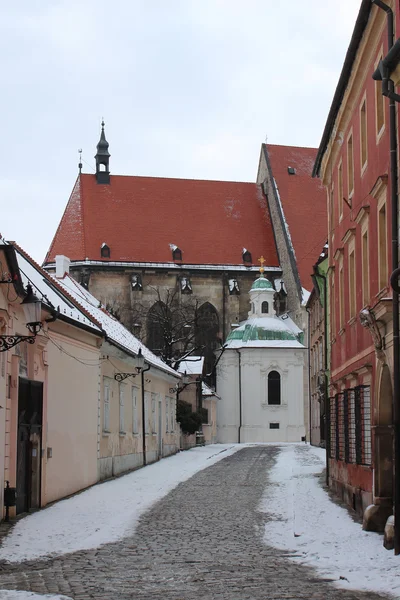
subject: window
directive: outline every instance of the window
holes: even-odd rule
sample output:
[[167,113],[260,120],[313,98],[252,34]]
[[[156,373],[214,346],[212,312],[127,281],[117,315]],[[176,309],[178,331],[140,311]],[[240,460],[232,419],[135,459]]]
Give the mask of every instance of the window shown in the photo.
[[331,337],[334,338],[336,333],[336,306],[335,289],[334,274],[332,274],[331,283],[331,307],[332,305],[331,313],[331,326],[332,328]]
[[369,249],[368,232],[367,228],[362,234],[362,286],[363,302],[363,306],[366,306],[369,302],[369,298],[370,294],[369,289]]
[[350,318],[354,317],[356,313],[356,284],[355,261],[355,252],[354,247],[349,253],[349,306]]
[[364,98],[360,110],[360,148],[361,168],[362,172],[365,168],[367,163],[367,115],[366,102],[366,98]]
[[119,388],[119,429],[120,433],[125,433],[124,412],[124,385],[120,383]]
[[386,212],[386,203],[385,202],[381,203],[378,203],[378,241],[379,263],[379,288],[380,290],[386,287],[388,282],[387,248],[387,235]]
[[243,248],[242,255],[243,262],[248,263],[252,263],[252,256],[250,252],[247,249]]
[[272,423],[273,422],[269,423],[269,428],[272,429],[278,429],[280,428],[280,424],[276,422]]
[[149,392],[145,392],[145,416],[144,414],[145,422],[145,433],[148,434],[149,432],[149,406],[151,398],[150,394]]
[[110,431],[110,382],[107,378],[103,378],[103,430],[107,432]]
[[344,276],[343,263],[341,262],[339,269],[339,324],[340,328],[343,328],[345,315],[344,314]]
[[330,191],[329,193],[328,191],[329,212],[329,230],[331,236],[333,234],[335,225],[334,224],[334,187],[332,184]]
[[344,195],[343,190],[343,166],[342,161],[341,161],[338,167],[338,201],[339,215],[339,219],[341,219],[343,215],[343,199]]
[[271,371],[268,375],[268,405],[281,405],[281,379],[280,374],[276,371]]
[[353,144],[353,137],[351,133],[347,142],[347,164],[348,186],[348,200],[350,201],[351,196],[353,195],[354,189],[354,167]]
[[262,313],[268,313],[269,309],[268,303],[267,301],[263,301],[262,303],[261,310]]
[[156,433],[157,432],[156,419],[156,401],[157,397],[156,394],[152,394],[151,404],[152,418],[152,433]]
[[[379,138],[384,129],[385,123],[385,98],[382,94],[382,81],[375,81],[375,101],[376,123],[376,133]],[[383,57],[383,52],[378,59],[376,66],[377,67],[380,61]]]
[[104,258],[110,258],[110,250],[109,246],[105,243],[103,243],[101,247],[101,257]]
[[170,398],[170,429],[171,433],[173,433],[175,429],[176,417],[176,402],[174,398]]
[[322,339],[321,339],[318,344],[318,357],[319,367],[318,369],[319,371],[323,369],[323,348]]
[[182,261],[182,251],[177,247],[175,247],[172,251],[172,256],[174,261]]
[[168,397],[167,396],[165,400],[166,412],[166,426],[165,430],[167,434],[169,431],[169,402],[170,402]]
[[138,434],[138,388],[136,387],[132,387],[132,430],[134,434]]

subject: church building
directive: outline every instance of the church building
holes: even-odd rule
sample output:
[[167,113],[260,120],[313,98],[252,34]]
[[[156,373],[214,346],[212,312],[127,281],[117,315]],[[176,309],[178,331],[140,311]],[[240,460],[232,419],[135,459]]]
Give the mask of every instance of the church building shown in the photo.
[[[109,146],[103,125],[96,152],[96,174],[79,173],[65,211],[45,259],[45,269],[54,270],[56,254],[71,258],[70,273],[151,349],[171,365],[183,350],[174,341],[184,338],[190,342],[186,349],[205,356],[205,372],[212,375],[206,381],[215,386],[215,350],[223,345],[232,327],[247,319],[248,295],[258,269],[258,257],[265,257],[264,276],[271,285],[271,311],[273,303],[278,316],[288,313],[298,327],[306,333],[305,302],[310,289],[314,247],[320,247],[326,238],[326,199],[319,181],[310,177],[316,150],[262,144],[257,182],[217,181],[115,175],[111,173]],[[181,324],[180,332],[164,326],[170,317]],[[304,395],[308,398],[307,377],[304,377]]]
[[217,438],[220,443],[273,442],[299,442],[306,435],[304,417],[303,373],[306,362],[306,349],[303,343],[303,333],[288,315],[277,316],[274,306],[275,289],[265,276],[261,267],[261,274],[254,282],[250,290],[250,309],[247,319],[230,332],[217,368],[217,386],[220,399],[217,404]]

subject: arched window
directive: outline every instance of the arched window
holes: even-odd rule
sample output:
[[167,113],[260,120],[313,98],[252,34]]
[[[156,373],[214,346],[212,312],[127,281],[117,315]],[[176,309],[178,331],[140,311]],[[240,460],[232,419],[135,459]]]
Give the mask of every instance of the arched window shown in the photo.
[[170,312],[167,306],[162,301],[157,301],[150,309],[147,315],[147,336],[146,345],[155,353],[162,356],[164,359],[168,358],[168,336],[171,325]]
[[213,372],[211,376],[206,380],[208,384],[215,385],[215,374],[213,370],[215,359],[214,351],[219,347],[220,343],[218,338],[219,332],[219,319],[217,311],[211,303],[205,302],[198,310],[197,316],[195,340],[196,344],[197,352],[205,357],[204,372],[206,374]]
[[261,310],[262,313],[268,313],[269,311],[269,306],[267,301],[263,301],[262,303]]
[[281,379],[280,374],[276,371],[271,371],[268,375],[268,405],[281,405]]

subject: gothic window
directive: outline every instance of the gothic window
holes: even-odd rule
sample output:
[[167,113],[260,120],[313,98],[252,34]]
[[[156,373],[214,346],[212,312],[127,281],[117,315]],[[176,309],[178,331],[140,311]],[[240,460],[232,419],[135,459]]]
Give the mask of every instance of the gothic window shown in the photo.
[[265,302],[262,302],[261,311],[263,313],[268,313],[269,311],[269,306],[267,301],[263,301]]
[[89,289],[90,273],[84,271],[80,273],[79,282],[85,289]]
[[268,375],[268,405],[281,405],[281,379],[280,374],[276,371],[271,371]]
[[240,294],[240,290],[239,285],[237,279],[229,279],[228,282],[229,290],[229,294],[232,295],[238,295]]
[[245,248],[243,248],[242,254],[242,258],[244,263],[252,263],[252,256],[250,252]]
[[199,308],[197,317],[196,330],[196,342],[197,352],[205,357],[204,372],[207,374],[213,373],[206,380],[208,384],[215,385],[215,373],[213,369],[215,361],[214,351],[220,346],[219,333],[219,319],[217,311],[211,303],[206,302]]
[[150,309],[147,315],[147,345],[155,354],[162,354],[165,350],[168,333],[170,326],[169,309],[163,302],[157,301]]
[[101,246],[101,257],[104,258],[110,258],[110,250],[109,246],[105,243],[104,242]]

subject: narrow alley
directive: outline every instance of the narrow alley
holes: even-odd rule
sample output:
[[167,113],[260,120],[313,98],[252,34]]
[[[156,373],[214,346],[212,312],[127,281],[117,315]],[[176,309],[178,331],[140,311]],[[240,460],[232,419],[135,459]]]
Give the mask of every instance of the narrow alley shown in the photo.
[[[239,600],[274,599],[375,600],[392,596],[340,589],[326,577],[322,577],[312,568],[293,561],[293,553],[268,546],[263,537],[268,515],[258,509],[268,484],[268,476],[280,453],[285,452],[285,447],[255,445],[244,447],[181,483],[143,514],[136,529],[118,542],[106,544],[94,549],[79,551],[52,558],[9,563],[2,559],[0,575],[0,587],[9,590],[26,590],[42,594],[62,594],[75,600],[126,600],[134,598],[183,600],[202,599]],[[309,453],[309,446],[298,446],[298,452]],[[165,470],[171,458],[162,462]],[[99,529],[104,525],[99,519]],[[7,554],[7,546],[1,556]]]

